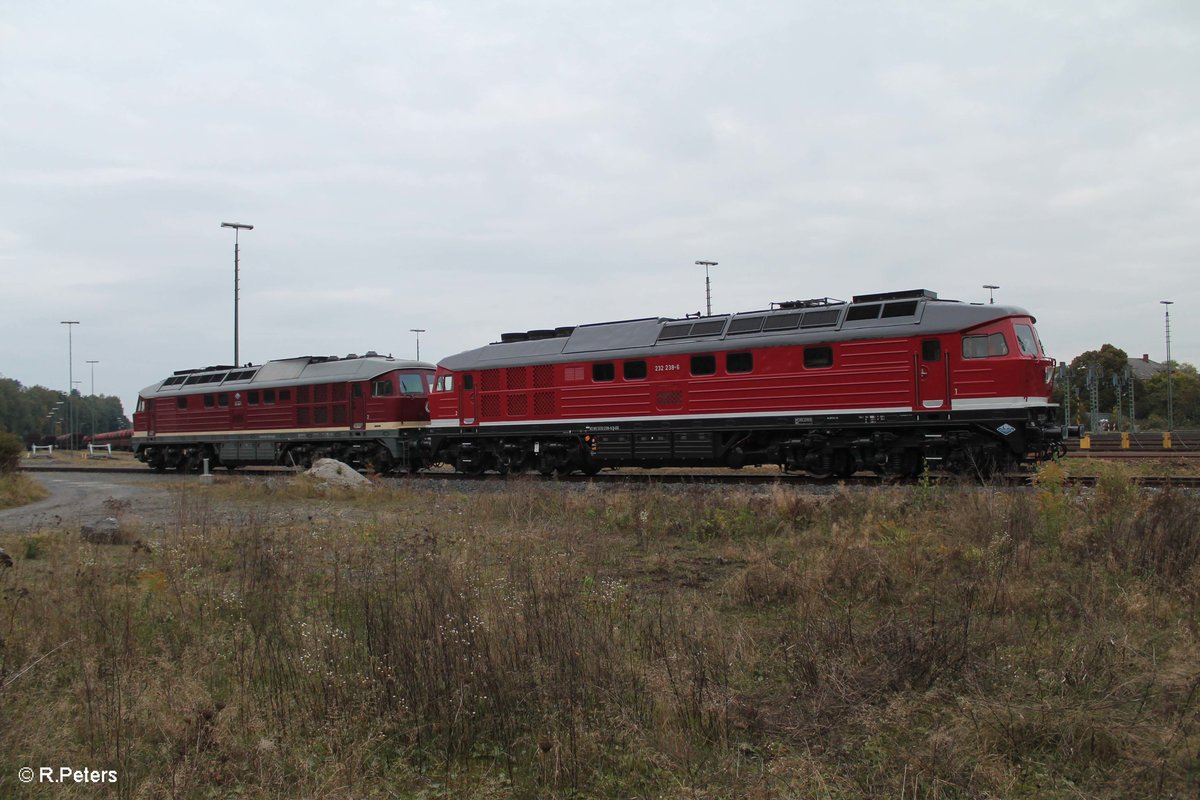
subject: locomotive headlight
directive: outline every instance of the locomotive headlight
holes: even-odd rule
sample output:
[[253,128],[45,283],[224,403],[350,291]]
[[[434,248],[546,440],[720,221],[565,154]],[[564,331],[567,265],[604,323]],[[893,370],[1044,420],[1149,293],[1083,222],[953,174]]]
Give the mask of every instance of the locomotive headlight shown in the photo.
[[1053,366],[1047,366],[1045,369],[1045,382],[1048,386],[1052,383],[1054,370]]

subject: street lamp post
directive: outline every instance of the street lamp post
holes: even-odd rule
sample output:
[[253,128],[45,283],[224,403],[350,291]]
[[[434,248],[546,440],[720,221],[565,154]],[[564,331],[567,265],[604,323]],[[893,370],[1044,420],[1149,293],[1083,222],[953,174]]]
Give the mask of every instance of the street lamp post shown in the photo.
[[95,364],[100,363],[98,360],[86,360],[91,367],[91,385],[90,400],[89,404],[91,409],[91,428],[90,433],[93,438],[96,434],[95,425],[95,391],[94,372]]
[[239,237],[240,229],[253,230],[253,225],[238,223],[222,222],[221,227],[235,229],[235,235],[234,264],[235,268],[234,291],[234,359],[233,363],[235,367],[240,365],[239,356]]
[[410,329],[416,336],[416,360],[420,362],[420,334],[426,332],[426,329]]
[[981,287],[989,290],[989,304],[994,304],[994,291],[1000,288],[998,285],[992,285],[984,285]]
[[1172,369],[1170,347],[1171,343],[1170,328],[1169,306],[1174,302],[1169,300],[1163,300],[1159,303],[1164,305],[1165,323],[1166,361],[1168,390],[1167,407],[1167,428],[1168,432],[1173,432],[1173,402]]
[[709,268],[717,265],[719,262],[697,260],[695,264],[705,266],[706,302],[706,309],[708,317],[712,315],[711,296],[711,288],[709,272]]
[[60,324],[68,325],[69,359],[69,380],[67,397],[68,411],[68,434],[71,438],[70,443],[73,446],[69,449],[74,449],[73,445],[74,423],[72,393],[74,389],[73,368],[73,345],[72,336],[73,326],[80,324],[79,321],[61,321]]

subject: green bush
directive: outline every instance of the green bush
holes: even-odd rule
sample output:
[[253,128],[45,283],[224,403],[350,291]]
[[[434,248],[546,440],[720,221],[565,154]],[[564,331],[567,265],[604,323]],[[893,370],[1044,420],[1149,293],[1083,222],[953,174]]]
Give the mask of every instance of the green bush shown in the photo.
[[24,448],[21,441],[15,434],[0,432],[0,474],[17,471]]

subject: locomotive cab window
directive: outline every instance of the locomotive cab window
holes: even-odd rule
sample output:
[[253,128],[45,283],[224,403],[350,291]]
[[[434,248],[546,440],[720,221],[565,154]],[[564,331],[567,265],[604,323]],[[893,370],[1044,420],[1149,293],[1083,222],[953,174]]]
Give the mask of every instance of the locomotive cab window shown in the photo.
[[594,382],[606,382],[613,381],[615,376],[615,369],[612,363],[607,362],[603,363],[594,363],[592,366],[592,378]]
[[626,380],[641,380],[647,378],[647,366],[645,360],[637,360],[635,361],[627,361],[623,362],[623,378]]
[[716,371],[716,359],[714,355],[697,355],[690,358],[690,370],[692,376],[713,375]]
[[1037,342],[1032,327],[1026,324],[1015,324],[1015,331],[1019,350],[1022,354],[1035,356],[1038,355],[1038,349]]
[[998,332],[988,335],[981,335],[963,336],[962,355],[964,359],[975,359],[1008,355],[1009,349],[1005,336]]
[[372,392],[372,397],[380,397],[389,396],[394,393],[394,385],[390,379],[373,381]]
[[435,390],[437,392],[449,392],[453,391],[453,376],[444,374],[438,377],[436,381]]
[[807,347],[804,351],[804,364],[805,368],[827,368],[833,366],[833,357],[832,348],[827,346],[819,346],[815,347]]
[[409,395],[418,395],[424,393],[424,385],[420,375],[416,374],[405,374],[400,376],[400,385],[401,393]]
[[753,354],[750,352],[739,352],[726,354],[726,371],[729,373],[747,373],[753,371]]
[[926,362],[936,362],[941,360],[941,344],[939,340],[934,339],[932,340],[926,340],[922,341],[922,360]]

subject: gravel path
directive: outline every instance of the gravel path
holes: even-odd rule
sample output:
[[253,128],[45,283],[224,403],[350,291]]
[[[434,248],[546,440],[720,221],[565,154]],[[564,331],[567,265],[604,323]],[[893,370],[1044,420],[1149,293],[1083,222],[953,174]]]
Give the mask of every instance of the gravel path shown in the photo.
[[27,533],[39,530],[63,528],[73,530],[112,515],[108,501],[127,503],[129,518],[162,519],[171,509],[170,488],[173,482],[185,479],[178,476],[163,476],[150,473],[140,476],[79,472],[57,474],[45,472],[30,476],[48,489],[50,496],[43,500],[29,505],[0,511],[0,532]]

